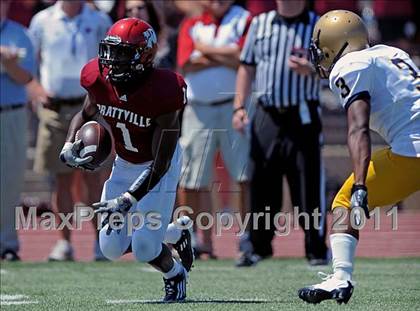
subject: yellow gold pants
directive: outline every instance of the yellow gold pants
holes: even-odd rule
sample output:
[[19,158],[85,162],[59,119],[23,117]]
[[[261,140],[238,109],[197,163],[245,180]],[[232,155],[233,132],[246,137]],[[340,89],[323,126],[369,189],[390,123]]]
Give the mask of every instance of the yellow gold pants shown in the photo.
[[[371,161],[368,170],[366,184],[368,191],[368,204],[370,209],[380,206],[393,204],[405,198],[411,194],[420,190],[420,158],[400,156],[392,153],[391,149],[387,148],[376,151],[372,154]],[[332,208],[341,207],[350,208],[351,193],[351,189],[354,182],[354,175],[352,174],[345,182],[337,194],[332,204]]]

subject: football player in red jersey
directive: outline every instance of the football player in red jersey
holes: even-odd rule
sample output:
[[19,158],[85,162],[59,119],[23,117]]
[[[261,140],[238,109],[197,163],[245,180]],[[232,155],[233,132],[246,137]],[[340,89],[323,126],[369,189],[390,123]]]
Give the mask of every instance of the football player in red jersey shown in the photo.
[[[102,228],[100,232],[100,248],[107,258],[114,260],[131,250],[137,260],[148,263],[163,273],[166,293],[164,302],[184,301],[186,294],[186,278],[192,264],[193,258],[189,231],[173,224],[169,225],[175,200],[176,189],[181,169],[181,152],[178,142],[180,125],[179,120],[180,111],[186,103],[186,84],[181,76],[171,71],[153,68],[153,62],[157,49],[156,34],[150,25],[136,18],[128,18],[117,21],[110,29],[105,39],[100,42],[99,57],[92,60],[81,71],[81,85],[89,92],[83,108],[72,120],[66,142],[59,157],[69,166],[94,169],[89,163],[93,158],[79,155],[79,141],[75,141],[76,133],[85,122],[92,120],[99,122],[112,131],[117,156],[110,177],[104,184],[101,202],[94,205],[102,215]],[[133,212],[140,212],[143,217],[144,224],[128,233],[127,218]],[[113,228],[110,216],[118,212],[125,217],[121,227]],[[176,261],[165,243],[172,244],[179,253],[182,264]],[[184,217],[176,221],[184,226],[188,218]]]

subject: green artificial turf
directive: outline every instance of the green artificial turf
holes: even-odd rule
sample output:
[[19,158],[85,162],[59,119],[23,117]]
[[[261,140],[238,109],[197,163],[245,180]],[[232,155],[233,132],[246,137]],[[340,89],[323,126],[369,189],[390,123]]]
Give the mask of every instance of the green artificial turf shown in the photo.
[[[188,287],[188,299],[186,303],[165,305],[154,302],[160,300],[163,294],[163,283],[160,274],[151,270],[147,265],[133,262],[65,263],[1,263],[1,310],[212,310],[347,310],[420,310],[420,258],[410,258],[408,259],[358,259],[356,263],[356,272],[354,276],[357,283],[353,296],[348,305],[338,305],[333,301],[325,301],[319,305],[309,305],[301,301],[296,294],[299,287],[318,282],[317,269],[309,269],[304,260],[298,259],[275,259],[262,262],[254,268],[233,268],[233,261],[226,260],[197,262],[190,276]],[[37,302],[32,304],[8,305],[12,298],[15,303],[26,302]],[[329,268],[322,271],[328,272]]]

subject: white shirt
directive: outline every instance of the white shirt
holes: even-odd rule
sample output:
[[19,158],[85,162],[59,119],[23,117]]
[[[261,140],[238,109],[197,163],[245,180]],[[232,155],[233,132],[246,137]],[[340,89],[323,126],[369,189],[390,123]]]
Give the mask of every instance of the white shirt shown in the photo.
[[376,46],[347,54],[336,62],[330,76],[330,89],[340,97],[343,107],[348,108],[357,96],[370,97],[370,128],[379,133],[386,142],[391,146],[392,152],[403,156],[420,157],[420,75],[419,70],[410,58],[408,54],[397,48],[384,45],[376,45]]
[[106,32],[112,23],[110,18],[105,14],[91,9],[88,5],[84,4],[80,14],[72,18],[67,17],[61,7],[61,1],[58,1],[56,4],[38,13],[33,17],[29,29],[33,37],[35,47],[40,57],[40,80],[43,87],[55,97],[66,98],[79,97],[84,95],[85,91],[80,85],[80,72],[82,68],[90,59],[95,57],[98,53],[98,45],[100,40],[104,38]]
[[[236,71],[232,68],[224,66],[217,66],[185,74],[185,80],[188,86],[187,91],[188,100],[192,102],[197,101],[204,103],[210,103],[234,97],[236,78]],[[233,5],[221,21],[219,26],[213,23],[206,23],[198,19],[190,30],[190,36],[194,42],[201,42],[211,46],[218,47],[237,46],[237,43],[243,35],[246,28],[248,18],[251,13],[238,6]],[[201,56],[201,52],[194,50],[190,57],[192,59],[197,58]]]

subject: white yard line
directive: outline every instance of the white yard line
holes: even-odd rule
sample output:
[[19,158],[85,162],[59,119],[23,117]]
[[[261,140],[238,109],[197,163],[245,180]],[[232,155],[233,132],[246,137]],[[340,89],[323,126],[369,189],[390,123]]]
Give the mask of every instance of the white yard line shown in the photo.
[[0,304],[1,306],[12,305],[16,305],[33,304],[38,304],[38,301],[1,301]]
[[6,294],[2,295],[4,294],[0,295],[0,300],[3,301],[20,300],[24,299],[29,298],[28,296],[20,294],[10,295]]
[[140,270],[144,272],[153,272],[151,273],[159,272],[159,271],[151,267],[141,267]]
[[39,301],[31,300],[24,300],[30,297],[25,295],[20,294],[16,294],[12,295],[4,294],[5,295],[0,295],[0,306],[13,305],[35,304],[39,303],[37,302]]
[[8,273],[8,271],[4,269],[0,269],[0,275],[4,275]]
[[[204,299],[188,299],[187,297],[186,302],[195,303],[210,303],[215,301],[219,302],[223,302],[224,301],[227,303],[233,302],[238,303],[268,303],[272,302],[272,301],[264,299],[250,299],[236,298]],[[143,299],[120,299],[118,300],[106,300],[107,305],[108,304],[142,304],[140,303],[147,304],[155,304],[153,303],[159,304],[163,304],[162,300],[150,299],[151,300]]]

